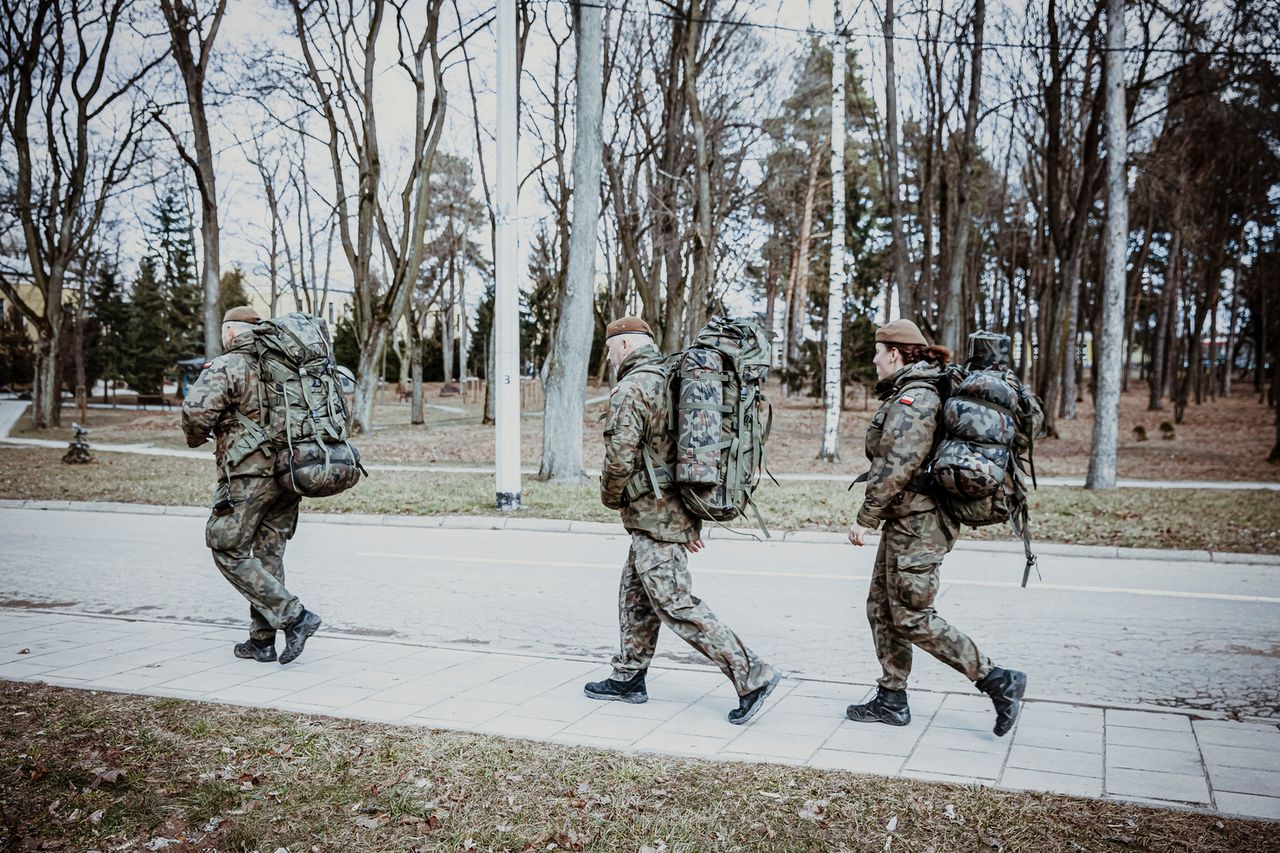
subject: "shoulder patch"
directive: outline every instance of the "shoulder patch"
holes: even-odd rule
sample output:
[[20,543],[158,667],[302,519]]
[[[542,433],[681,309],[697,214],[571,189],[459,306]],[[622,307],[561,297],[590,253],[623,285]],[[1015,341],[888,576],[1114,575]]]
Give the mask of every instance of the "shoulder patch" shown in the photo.
[[898,402],[905,405],[910,406],[914,404],[915,398],[909,395],[902,395],[898,400]]

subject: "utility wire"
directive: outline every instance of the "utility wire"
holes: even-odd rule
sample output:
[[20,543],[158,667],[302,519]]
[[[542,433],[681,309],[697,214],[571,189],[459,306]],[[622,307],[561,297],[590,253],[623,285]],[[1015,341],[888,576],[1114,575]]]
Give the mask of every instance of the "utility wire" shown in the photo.
[[[833,30],[812,26],[806,28],[749,21],[740,19],[703,16],[696,18],[648,8],[625,8],[605,2],[582,2],[578,0],[553,0],[563,5],[595,8],[622,14],[646,16],[659,19],[731,26],[767,30],[796,35],[833,38],[839,35]],[[1099,44],[1094,49],[1102,53],[1113,51],[1128,53],[1147,53],[1186,56],[1202,56],[1261,59],[1280,56],[1280,48],[1259,50],[1201,49],[1190,47],[1149,47],[1138,45],[1127,45],[1122,48],[1110,48]],[[936,44],[971,48],[976,45],[972,40],[902,34],[894,34],[894,41]],[[983,48],[1030,50],[1048,50],[1051,45],[1032,42],[984,41]],[[845,26],[843,38],[885,39],[884,32],[857,30]]]

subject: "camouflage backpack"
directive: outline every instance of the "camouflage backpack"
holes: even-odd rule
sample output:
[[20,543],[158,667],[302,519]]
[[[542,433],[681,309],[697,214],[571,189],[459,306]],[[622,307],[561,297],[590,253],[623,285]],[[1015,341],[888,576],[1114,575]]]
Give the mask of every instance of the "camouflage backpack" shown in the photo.
[[762,390],[772,360],[768,333],[751,321],[715,317],[702,329],[688,348],[649,368],[665,372],[672,403],[667,427],[675,438],[677,456],[674,470],[644,449],[644,468],[627,487],[631,495],[674,484],[685,507],[695,516],[722,524],[746,515],[749,508],[765,536],[769,535],[752,497],[765,466],[765,446],[771,426],[772,411]]
[[969,338],[969,358],[964,368],[952,368],[940,420],[939,440],[926,469],[935,493],[949,513],[961,523],[973,527],[1009,522],[1023,542],[1027,561],[1022,583],[1024,587],[1035,561],[1030,544],[1026,473],[1036,485],[1032,452],[1035,439],[1044,425],[1040,403],[1019,381],[1009,367],[1009,337],[987,332],[977,332]]
[[285,489],[307,497],[326,497],[352,488],[365,473],[356,448],[349,443],[348,411],[324,320],[302,313],[292,313],[263,322],[256,328],[254,342],[264,400],[262,425],[237,412],[236,417],[244,425],[255,450],[260,447],[276,455],[275,476]]

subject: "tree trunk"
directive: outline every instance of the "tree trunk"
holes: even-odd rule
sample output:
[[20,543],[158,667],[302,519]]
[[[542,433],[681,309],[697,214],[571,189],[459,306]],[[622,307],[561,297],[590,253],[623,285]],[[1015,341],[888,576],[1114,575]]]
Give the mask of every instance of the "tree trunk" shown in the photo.
[[697,91],[698,67],[697,57],[703,8],[700,0],[691,0],[688,17],[688,28],[683,55],[685,97],[693,133],[695,157],[694,165],[695,185],[693,260],[692,277],[688,303],[685,310],[683,344],[688,346],[706,321],[707,305],[714,275],[715,251],[712,221],[713,206],[710,182],[710,161],[706,127]]
[[[209,59],[226,6],[226,0],[217,0],[207,35],[202,32],[202,24],[193,4],[189,5],[181,0],[161,0],[160,5],[169,30],[172,55],[179,69],[187,96],[195,150],[194,157],[174,138],[180,154],[193,173],[201,203],[201,220],[203,307],[205,358],[210,359],[221,353],[221,318],[218,311],[220,291],[219,228],[215,168],[205,102],[204,86]],[[191,41],[193,35],[197,41],[193,49]]]
[[353,406],[353,429],[357,434],[371,432],[377,392],[381,377],[379,369],[386,346],[390,336],[390,327],[386,320],[372,325],[369,337],[361,348],[357,366],[357,378]]
[[602,9],[598,6],[580,5],[574,11],[577,28],[577,98],[573,163],[573,218],[568,251],[568,273],[549,366],[544,410],[543,453],[539,478],[551,482],[583,482],[586,478],[583,462],[583,418],[594,318],[595,270],[601,186],[603,93],[602,84]]
[[1077,254],[1070,263],[1066,312],[1067,324],[1065,339],[1060,410],[1059,414],[1062,419],[1071,420],[1076,419],[1076,399],[1078,395],[1078,386],[1079,339],[1080,335],[1079,324],[1082,258]]
[[1242,268],[1241,259],[1244,253],[1244,234],[1242,229],[1240,248],[1236,254],[1232,285],[1232,295],[1226,344],[1226,355],[1221,384],[1221,391],[1223,398],[1231,395],[1236,345],[1236,328],[1238,319],[1239,299]]
[[[1106,91],[1107,207],[1104,266],[1102,287],[1101,360],[1097,376],[1096,406],[1086,487],[1094,490],[1115,488],[1116,481],[1121,359],[1124,327],[1126,283],[1125,268],[1128,252],[1128,223],[1126,166],[1127,148],[1127,119],[1125,107],[1124,56],[1124,0],[1107,0],[1107,52],[1105,58]],[[1100,342],[1095,338],[1095,351]]]
[[955,202],[955,235],[951,247],[945,304],[938,337],[940,342],[954,351],[959,351],[962,332],[962,283],[967,260],[970,230],[970,205],[973,151],[979,117],[978,113],[982,82],[982,67],[985,14],[985,0],[975,0],[973,23],[971,73],[961,149],[958,156],[959,160]]
[[894,25],[895,21],[894,0],[886,0],[883,23],[886,87],[886,113],[885,142],[888,203],[891,229],[893,276],[897,289],[898,313],[900,317],[914,320],[916,312],[914,283],[909,274],[906,242],[900,193],[899,139],[896,88]]
[[410,365],[411,399],[411,425],[421,425],[425,423],[425,410],[423,388],[423,342],[415,321],[411,326],[409,347]]
[[[845,66],[846,48],[840,2],[834,0],[835,42],[833,46],[831,109],[831,168],[832,210],[831,249],[828,289],[824,392],[825,413],[822,441],[817,458],[830,462],[839,461],[839,421],[842,399],[842,359],[843,299],[845,287],[845,190],[844,167],[845,133]],[[886,314],[890,308],[886,299]]]
[[1148,411],[1162,411],[1167,382],[1168,356],[1167,346],[1174,320],[1174,311],[1178,286],[1177,281],[1181,251],[1181,229],[1174,225],[1158,309],[1157,327],[1153,344],[1152,361],[1148,377],[1149,389]]
[[804,337],[804,330],[808,315],[808,297],[810,258],[814,212],[821,156],[825,151],[829,140],[825,140],[812,153],[804,206],[802,214],[795,270],[795,280],[788,306],[788,364],[794,371],[801,360],[801,348]]

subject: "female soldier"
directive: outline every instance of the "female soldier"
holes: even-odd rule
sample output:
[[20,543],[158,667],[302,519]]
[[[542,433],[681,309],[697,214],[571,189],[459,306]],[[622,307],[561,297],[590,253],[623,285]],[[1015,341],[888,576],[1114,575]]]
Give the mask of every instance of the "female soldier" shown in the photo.
[[866,607],[882,672],[875,697],[865,704],[848,706],[848,719],[906,726],[910,721],[906,687],[911,668],[914,644],[965,675],[992,698],[996,712],[995,735],[1004,736],[1015,723],[1026,684],[1025,673],[995,667],[969,637],[938,616],[932,606],[939,586],[939,565],[955,543],[960,528],[931,495],[924,468],[933,451],[943,402],[936,386],[943,379],[950,354],[944,347],[930,346],[914,322],[900,318],[877,330],[874,363],[879,381],[875,390],[883,402],[873,419],[866,436],[866,454],[870,461],[864,502],[849,532],[850,543],[862,547],[867,533],[883,526]]

